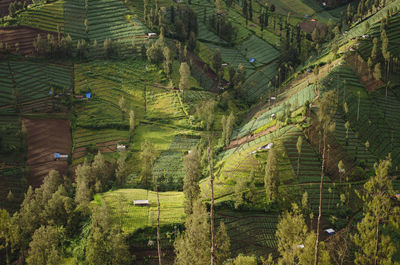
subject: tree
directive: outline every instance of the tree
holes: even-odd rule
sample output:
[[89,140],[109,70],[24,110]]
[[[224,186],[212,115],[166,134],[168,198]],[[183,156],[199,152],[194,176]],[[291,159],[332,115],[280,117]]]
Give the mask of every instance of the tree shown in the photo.
[[376,80],[380,80],[382,77],[381,68],[381,64],[379,63],[377,63],[374,68],[374,72],[373,75]]
[[124,120],[124,113],[125,113],[127,108],[127,104],[125,99],[124,96],[122,96],[119,101],[119,106],[121,110],[122,114],[122,120]]
[[235,121],[235,117],[232,111],[228,117],[225,116],[225,115],[221,118],[221,122],[223,130],[222,135],[223,144],[226,146],[230,145],[229,144],[231,135],[232,135],[234,123]]
[[297,171],[297,176],[299,176],[300,159],[300,158],[302,150],[302,146],[303,140],[302,136],[299,136],[297,141],[296,146],[298,154],[298,158]]
[[280,264],[295,264],[295,260],[299,257],[301,253],[301,249],[300,245],[304,245],[308,232],[308,229],[303,216],[300,211],[299,207],[295,204],[292,204],[292,212],[286,211],[283,214],[280,218],[277,227],[276,236],[278,240],[278,250],[281,256],[280,260]]
[[117,164],[117,168],[115,173],[116,177],[117,183],[119,186],[123,186],[126,182],[126,181],[128,174],[128,169],[126,163],[126,159],[127,155],[126,152],[120,152],[119,159],[118,157]]
[[129,113],[129,131],[131,136],[132,136],[134,131],[135,125],[135,116],[134,111],[132,108]]
[[164,57],[163,53],[163,49],[161,45],[158,44],[160,43],[155,44],[151,43],[151,45],[147,48],[146,53],[148,60],[152,63],[157,64],[163,61]]
[[152,178],[152,171],[153,165],[156,159],[157,155],[156,151],[153,144],[152,144],[147,140],[145,140],[141,147],[142,148],[142,152],[140,156],[141,160],[141,171],[140,175],[141,177],[140,181],[142,184],[146,184],[146,188],[150,188],[148,186],[149,182]]
[[100,151],[98,151],[98,152],[94,158],[94,159],[91,166],[91,178],[93,181],[95,186],[95,190],[96,192],[100,192],[104,190],[104,186],[107,184],[109,177],[107,165],[106,165],[104,157]]
[[255,177],[254,170],[252,170],[250,175],[250,179],[242,178],[241,178],[236,182],[234,190],[235,200],[235,208],[239,208],[242,205],[246,203],[253,204],[256,198],[256,194]]
[[216,106],[216,102],[212,99],[209,99],[211,100],[200,102],[196,107],[196,115],[201,121],[205,126],[208,131],[213,127],[214,123],[214,111]]
[[105,57],[110,59],[111,55],[112,57],[115,51],[113,43],[111,39],[110,38],[106,38],[104,41],[104,49]]
[[165,60],[163,65],[164,69],[164,71],[168,77],[170,77],[172,72],[172,60],[171,51],[168,46],[165,46],[163,49],[163,53]]
[[6,260],[6,264],[9,265],[9,253],[10,235],[10,218],[9,214],[6,210],[2,209],[0,209],[0,250],[5,249]]
[[210,222],[211,242],[211,265],[214,265],[216,261],[215,245],[214,218],[214,186],[213,182],[214,182],[213,168],[211,156],[212,156],[211,149],[211,140],[212,139],[208,138],[208,146],[207,153],[209,170],[210,178],[211,199],[210,210]]
[[185,173],[183,190],[185,197],[185,213],[188,215],[192,213],[192,208],[193,202],[197,200],[199,196],[200,192],[199,181],[201,174],[201,169],[200,158],[199,153],[197,149],[192,149],[184,158],[184,167]]
[[179,70],[180,74],[179,89],[181,90],[182,96],[182,100],[184,103],[184,91],[188,89],[189,89],[190,83],[190,69],[187,63],[186,62],[182,62]]
[[219,73],[221,68],[222,68],[222,58],[220,49],[216,49],[214,52],[212,59],[212,65],[216,73]]
[[267,202],[270,203],[274,202],[277,198],[278,194],[279,176],[278,167],[277,153],[275,149],[275,147],[274,147],[269,150],[266,163],[265,170],[264,185],[266,190],[266,194]]
[[86,160],[85,160],[83,164],[78,165],[75,171],[76,179],[76,186],[75,201],[79,206],[85,208],[83,209],[87,209],[91,199],[90,181],[91,169]]
[[234,260],[230,260],[224,265],[257,265],[257,260],[255,256],[246,256],[242,254],[239,254]]
[[90,233],[87,240],[86,251],[86,262],[90,265],[94,265],[111,264],[112,257],[109,252],[109,247],[110,241],[113,237],[109,237],[111,230],[111,220],[109,216],[109,211],[106,205],[104,203],[100,206],[95,206],[92,211],[91,222],[92,220],[91,226]]
[[320,126],[320,130],[323,140],[322,160],[321,171],[320,193],[319,208],[319,212],[317,224],[317,230],[315,244],[315,251],[314,264],[317,265],[319,257],[322,253],[319,253],[319,245],[320,247],[319,238],[320,224],[322,213],[322,197],[325,169],[327,140],[328,134],[332,134],[335,129],[336,125],[333,118],[337,108],[337,96],[336,91],[332,90],[326,93],[325,93],[323,98],[319,101],[318,106],[318,119]]
[[217,0],[215,1],[216,7],[217,14],[218,13],[222,13],[222,0]]
[[354,235],[352,238],[357,248],[355,262],[357,264],[379,264],[393,264],[393,256],[398,248],[390,234],[386,233],[382,233],[382,226],[389,230],[397,227],[400,220],[400,207],[392,205],[391,199],[395,195],[392,185],[392,181],[389,174],[392,164],[391,156],[390,155],[384,160],[374,164],[375,176],[371,177],[364,185],[364,193],[361,197],[364,202],[364,218],[357,226],[358,234]]
[[175,253],[176,255],[174,264],[179,265],[200,265],[209,264],[210,260],[210,232],[209,225],[207,221],[208,215],[204,206],[198,199],[193,204],[193,213],[187,217],[185,224],[185,232],[177,237],[174,243]]
[[110,252],[112,258],[111,260],[111,264],[114,265],[130,265],[131,263],[131,255],[129,251],[129,247],[125,240],[124,236],[120,233],[114,234],[116,233],[111,233],[111,248],[109,252]]
[[29,243],[29,247],[30,247],[27,259],[27,264],[32,265],[41,265],[43,264],[56,265],[60,264],[62,259],[59,254],[59,248],[61,233],[60,229],[54,226],[42,226],[35,231],[32,237],[32,241]]
[[230,257],[230,239],[227,233],[226,227],[224,223],[222,222],[221,222],[217,230],[216,237],[216,245],[215,243],[216,251],[216,260],[215,258],[216,263],[214,264],[221,264]]

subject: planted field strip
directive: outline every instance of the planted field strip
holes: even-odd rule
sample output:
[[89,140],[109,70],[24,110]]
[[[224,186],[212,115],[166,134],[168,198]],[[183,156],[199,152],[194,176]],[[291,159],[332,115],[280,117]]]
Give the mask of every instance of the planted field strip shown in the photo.
[[[400,140],[393,136],[394,125],[388,122],[385,117],[384,108],[383,109],[365,92],[365,88],[354,71],[349,67],[336,67],[322,82],[326,90],[326,87],[337,87],[339,90],[339,101],[341,104],[345,101],[349,108],[348,119],[353,130],[354,131],[359,133],[359,137],[362,143],[369,142],[370,146],[369,151],[379,159],[383,159],[388,153],[392,153],[393,165],[399,165],[400,161]],[[359,117],[357,120],[358,106],[358,101],[360,101],[359,113]],[[360,93],[360,99],[358,93]]]
[[[299,173],[297,176],[299,183],[307,183],[320,182],[321,167],[321,163],[319,158],[305,138],[303,134],[296,126],[292,130],[283,135],[281,139],[285,147],[288,156],[292,165],[294,171],[297,175],[297,170],[298,160],[299,155],[296,147],[299,135],[303,138],[302,151],[301,149]],[[330,180],[328,176],[325,177],[325,182],[329,182]]]
[[[85,9],[85,2],[82,0],[66,0],[65,6],[66,10],[65,15],[65,32],[71,35],[74,41],[81,39],[89,39],[91,44],[96,40],[99,48],[97,51],[93,51],[96,55],[103,54],[103,44],[106,39],[118,40],[117,44],[120,46],[120,53],[125,55],[132,52],[127,46],[131,47],[133,38],[138,46],[139,45],[146,42],[145,34],[148,30],[140,21],[130,15],[128,20],[129,11],[125,6],[123,2],[115,0],[105,0],[93,1],[88,3],[88,10]],[[84,23],[86,17],[88,24],[88,30],[87,33]]]
[[239,253],[243,253],[247,255],[255,254],[262,255],[266,255],[266,249],[270,249],[271,252],[277,248],[276,228],[279,220],[277,215],[274,215],[262,213],[252,213],[236,212],[225,210],[218,211],[217,209],[215,218],[217,227],[222,221],[226,225],[227,231],[230,238],[232,254],[236,255]]
[[55,33],[22,26],[18,26],[16,27],[4,28],[0,28],[0,39],[3,44],[8,46],[11,52],[16,52],[16,44],[18,44],[18,53],[22,55],[33,55],[34,51],[33,42],[39,33],[43,39],[47,39],[47,34],[53,34]]
[[59,171],[61,175],[66,175],[68,167],[68,161],[54,161],[54,153],[58,152],[58,153],[70,155],[71,149],[71,142],[70,125],[68,120],[44,119],[30,119],[24,118],[23,123],[27,130],[28,158],[27,162],[29,166],[30,170],[28,181],[29,185],[34,187],[38,187],[41,185],[44,178],[52,168]]
[[[325,217],[331,214],[335,214],[336,211],[343,206],[341,206],[340,197],[340,193],[335,185],[335,184],[326,183],[325,181],[327,178],[325,175],[322,196],[322,213]],[[308,193],[308,198],[309,204],[314,214],[318,214],[319,208],[320,191],[320,187],[319,183],[311,184],[311,183],[300,186],[303,191]]]
[[[155,227],[157,223],[157,196],[155,192],[141,189],[119,189],[121,190],[112,191],[101,194],[101,200],[105,202],[111,209],[113,222],[118,223],[122,222],[122,231],[126,234],[132,233],[138,229],[148,227]],[[184,196],[182,192],[161,192],[159,193],[161,213],[160,214],[160,226],[165,225],[184,222],[184,209],[183,204],[184,200]],[[151,206],[134,206],[133,201],[135,200],[148,200],[150,205]]]
[[[79,118],[76,125],[85,128],[129,128],[129,112],[132,108],[135,113],[135,119],[138,121],[143,119],[145,106],[144,99],[144,90],[147,82],[150,84],[157,74],[153,73],[146,73],[145,66],[145,62],[139,60],[127,62],[95,62],[87,64],[77,65],[75,71],[75,93],[79,94],[90,91],[93,97],[87,101],[83,101],[76,107],[79,111]],[[122,112],[118,102],[124,97],[127,107],[126,113]]]
[[307,100],[311,102],[315,98],[316,94],[315,92],[314,85],[310,85],[296,93],[288,98],[277,98],[278,102],[273,105],[272,108],[268,108],[265,112],[261,113],[258,117],[254,118],[239,128],[235,129],[232,135],[232,139],[241,138],[245,136],[251,132],[253,132],[260,128],[271,121],[271,115],[274,114],[279,118],[283,111],[283,102],[291,105],[291,110],[294,110],[296,105],[298,107],[304,105]]
[[[391,17],[388,25],[386,31],[389,42],[388,49],[389,52],[394,55],[398,55],[400,52],[400,26],[399,28],[400,22],[400,15],[398,12],[395,16]],[[380,23],[375,23],[370,29],[367,34],[370,36],[368,39],[364,39],[360,40],[360,44],[359,51],[366,61],[370,57],[373,44],[373,39],[376,38],[381,42],[381,38]]]
[[272,87],[268,86],[269,82],[275,77],[277,70],[277,63],[271,63],[263,68],[263,69],[258,71],[249,77],[244,83],[243,88],[247,93],[247,98],[250,102],[254,102],[258,101],[262,97],[268,97],[268,93],[271,91]]
[[[343,38],[347,40],[349,40],[354,37],[361,36],[366,33],[365,32],[367,22],[370,26],[371,26],[386,16],[388,10],[395,9],[399,10],[400,8],[400,0],[395,0],[389,3],[388,3],[382,8],[378,11],[374,13],[374,14],[353,26]],[[391,46],[393,45],[388,45]]]
[[25,151],[25,147],[23,141],[23,137],[21,133],[21,120],[17,115],[11,116],[5,116],[1,115],[0,118],[0,133],[1,137],[0,150],[0,160],[3,165],[12,166],[19,166],[24,163],[23,152]]
[[246,69],[246,77],[250,76],[255,70],[255,67],[243,56],[239,53],[236,49],[232,48],[219,47],[219,46],[209,43],[205,44],[210,50],[215,51],[216,49],[220,49],[223,62],[227,63],[234,66],[234,67],[238,67],[239,64],[243,64],[243,65]]
[[57,27],[60,26],[60,33],[63,34],[64,32],[64,0],[58,0],[58,1],[38,6],[30,8],[26,11],[22,12],[19,18],[21,22],[21,25],[25,25],[34,28],[36,28],[48,31],[57,32]]
[[356,137],[352,129],[350,127],[348,134],[348,139],[346,142],[346,134],[345,121],[337,114],[335,118],[336,126],[334,134],[336,139],[342,147],[350,157],[355,158],[360,161],[365,161],[367,167],[371,169],[373,168],[373,165],[376,160],[376,157],[366,149],[365,144],[360,141],[360,139]]
[[[0,84],[1,82],[0,91],[0,106],[10,105],[15,103],[14,86],[13,79],[12,81],[12,76],[10,73],[8,65],[6,62],[2,62],[1,64],[0,62]],[[0,109],[1,112],[3,110],[1,109]]]
[[[365,92],[365,88],[354,71],[349,67],[336,67],[326,79],[322,82],[325,86],[330,85],[333,87],[339,87],[339,101],[341,104],[344,100],[349,108],[348,118],[351,126],[354,131],[359,132],[360,138],[364,144],[367,140],[370,145],[369,151],[373,153],[377,158],[382,159],[387,156],[388,153],[392,153],[393,165],[399,165],[400,161],[400,140],[394,136],[392,132],[395,128],[395,124],[391,124],[387,120],[389,114],[385,115],[381,107],[368,96]],[[358,105],[358,101],[360,101],[359,114],[359,118],[357,121]],[[346,90],[345,98],[343,101],[344,91],[344,87]],[[360,97],[359,99],[358,93],[360,93]]]
[[163,123],[167,123],[173,125],[182,126],[189,125],[185,115],[179,101],[176,91],[172,90],[168,90],[153,88],[147,88],[146,91],[146,113],[145,118],[149,120],[158,120]]
[[253,34],[250,38],[237,47],[241,54],[248,59],[255,59],[255,66],[258,67],[271,62],[278,58],[280,54],[278,50],[276,50],[273,46],[254,35]]
[[[61,106],[61,100],[53,99],[49,96],[49,91],[53,88],[56,93],[65,95],[66,93],[70,93],[72,89],[72,70],[68,68],[50,65],[20,61],[9,61],[11,72],[10,72],[6,62],[0,63],[0,79],[4,85],[0,91],[1,94],[0,107],[10,105],[14,108],[17,101],[23,112],[29,112],[39,110],[48,110],[54,106]],[[14,89],[14,81],[16,85],[16,89]],[[0,112],[2,112],[2,108],[0,108]]]
[[184,156],[184,152],[188,151],[195,147],[199,141],[198,137],[183,135],[176,135],[169,148],[167,151],[163,151],[160,156],[156,161],[153,167],[153,175],[157,177],[159,189],[163,191],[168,190],[182,190],[183,186],[183,180],[185,175],[183,162]]
[[[24,198],[24,194],[27,188],[26,175],[27,169],[21,167],[16,168],[6,168],[0,169],[0,209],[6,209],[11,213],[18,209],[20,205]],[[14,198],[10,200],[6,197],[11,190]]]
[[[214,183],[214,194],[215,198],[220,198],[233,193],[235,183],[241,178],[248,178],[254,170],[255,178],[262,182],[261,178],[263,178],[263,172],[261,172],[262,164],[265,160],[264,153],[252,153],[260,147],[267,145],[275,139],[279,139],[281,135],[288,131],[291,127],[288,126],[273,133],[266,135],[244,144],[237,148],[233,148],[222,153],[219,157],[217,166],[221,167],[215,173],[217,176]],[[202,192],[202,196],[206,198],[210,198],[210,190],[208,180],[208,178],[200,182],[200,187]],[[285,173],[288,177],[291,173],[287,170],[292,170],[285,165],[287,164],[282,164],[282,174]]]

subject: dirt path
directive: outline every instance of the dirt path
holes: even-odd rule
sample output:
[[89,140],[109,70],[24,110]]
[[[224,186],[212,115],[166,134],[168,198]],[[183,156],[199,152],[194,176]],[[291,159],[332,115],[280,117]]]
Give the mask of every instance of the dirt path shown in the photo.
[[40,186],[44,178],[48,173],[52,169],[58,170],[61,175],[67,175],[68,165],[67,161],[54,161],[54,153],[57,152],[70,155],[71,145],[70,125],[68,120],[54,119],[39,119],[23,118],[23,123],[27,130],[28,157],[27,161],[30,169],[28,181],[28,184],[34,187]]

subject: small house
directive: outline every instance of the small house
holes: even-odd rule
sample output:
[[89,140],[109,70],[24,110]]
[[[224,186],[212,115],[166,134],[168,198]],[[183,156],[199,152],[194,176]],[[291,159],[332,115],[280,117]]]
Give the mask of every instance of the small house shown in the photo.
[[250,64],[251,63],[255,62],[255,60],[256,59],[252,58],[250,59],[249,60]]
[[85,97],[86,99],[90,99],[91,98],[91,94],[92,93],[89,92],[85,93]]
[[270,117],[271,119],[272,120],[276,119],[276,115],[274,112],[273,115],[272,113]]
[[227,67],[229,65],[226,63],[222,63],[221,66],[223,67]]
[[125,151],[126,150],[126,146],[124,145],[117,145],[117,150],[118,152]]
[[400,193],[397,193],[395,196],[397,199],[398,200],[400,200]]
[[335,230],[331,228],[324,230],[326,232],[331,236],[335,233]]
[[148,200],[134,200],[134,205],[137,206],[148,206],[150,205]]
[[367,35],[362,35],[363,40],[364,39],[367,39],[371,36]]
[[156,38],[157,36],[157,34],[155,33],[147,33],[147,38],[150,38],[148,39],[152,38]]

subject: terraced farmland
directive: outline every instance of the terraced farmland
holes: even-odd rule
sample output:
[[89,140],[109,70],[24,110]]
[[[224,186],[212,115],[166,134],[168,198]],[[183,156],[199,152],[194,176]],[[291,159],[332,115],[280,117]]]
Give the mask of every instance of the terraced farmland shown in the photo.
[[188,151],[192,148],[198,144],[199,138],[195,137],[181,135],[177,135],[172,142],[168,150],[162,152],[160,156],[156,161],[153,167],[153,175],[157,178],[158,186],[159,190],[163,191],[170,190],[183,190],[183,185],[184,175],[185,175],[183,162],[184,156],[184,152]]
[[60,29],[60,33],[63,34],[64,32],[64,0],[59,0],[54,2],[30,8],[26,11],[21,13],[19,20],[21,21],[21,25],[29,26],[30,27],[53,32],[58,32],[58,26]]
[[261,256],[268,256],[268,253],[274,252],[277,247],[277,239],[275,235],[276,229],[278,222],[278,216],[269,214],[253,212],[235,212],[227,210],[216,210],[216,222],[218,226],[221,221],[225,223],[231,244],[231,250],[233,255],[236,255],[240,253],[252,253]]
[[[266,110],[262,110],[257,116],[239,128],[234,131],[231,139],[241,138],[247,135],[251,132],[257,132],[261,129],[268,129],[263,127],[271,122],[271,115],[274,114],[279,118],[281,116],[284,109],[282,102],[286,102],[286,104],[289,104],[293,107],[290,109],[294,110],[296,105],[298,107],[304,105],[306,101],[310,102],[316,97],[315,89],[314,85],[310,85],[305,88],[295,93],[287,98],[281,98],[278,96],[277,100],[278,102],[273,105],[272,108],[267,108]],[[264,89],[268,88],[267,86],[263,86],[259,89]],[[251,81],[252,79],[251,77],[245,84]]]
[[[148,227],[155,227],[157,219],[157,198],[155,192],[141,189],[119,189],[119,190],[107,192],[97,196],[97,201],[103,201],[111,208],[112,218],[115,223],[122,223],[122,231],[126,234],[132,233],[138,229]],[[161,213],[160,216],[160,226],[177,223],[183,223],[184,219],[184,209],[183,204],[184,200],[184,196],[182,192],[159,192]],[[149,200],[150,207],[136,206],[132,205],[134,200]]]
[[273,46],[254,35],[252,35],[249,39],[245,41],[237,47],[241,54],[249,60],[251,59],[255,59],[254,66],[258,67],[271,62],[278,58],[280,54],[278,50],[276,50]]
[[3,95],[0,101],[0,112],[9,112],[17,107],[24,112],[29,112],[46,111],[50,109],[58,109],[63,108],[60,99],[49,96],[49,91],[52,89],[59,94],[61,94],[65,97],[67,93],[71,93],[72,89],[72,69],[64,67],[42,64],[25,61],[0,62],[0,77],[4,82],[4,86],[1,91]]
[[[311,145],[307,141],[301,131],[294,126],[293,129],[285,134],[281,139],[284,145],[294,171],[296,173],[299,183],[320,183],[321,167],[321,163],[318,156],[314,151]],[[302,149],[300,157],[300,166],[297,171],[297,165],[299,156],[296,145],[299,137],[300,135],[303,139]],[[325,182],[329,182],[330,180],[328,176],[325,176]]]
[[[24,195],[28,186],[27,185],[26,177],[27,173],[27,169],[23,167],[14,168],[10,167],[11,168],[4,168],[0,169],[0,209],[7,209],[11,213],[18,209],[20,204],[24,200]],[[7,198],[10,191],[12,192],[13,198]]]
[[[23,26],[16,26],[18,27],[0,28],[0,39],[3,44],[8,46],[8,49],[12,52],[18,53],[24,56],[28,55],[29,56],[33,56],[34,50],[33,41],[37,38],[38,34],[44,39],[47,39],[47,34],[55,34],[52,32],[45,31],[43,30],[35,29]],[[55,35],[55,40],[57,37]]]
[[[100,49],[92,52],[99,54],[103,52],[103,44],[106,39],[119,40],[113,45],[119,45],[122,54],[131,53],[131,49],[127,48],[132,45],[133,38],[138,46],[146,41],[145,34],[147,31],[146,27],[138,20],[132,16],[128,16],[130,11],[125,7],[123,2],[115,0],[102,0],[89,2],[87,11],[86,12],[84,0],[66,0],[65,5],[65,32],[71,35],[73,40],[88,39],[92,43],[96,40]],[[85,19],[86,17],[88,25],[88,29],[86,32]]]

